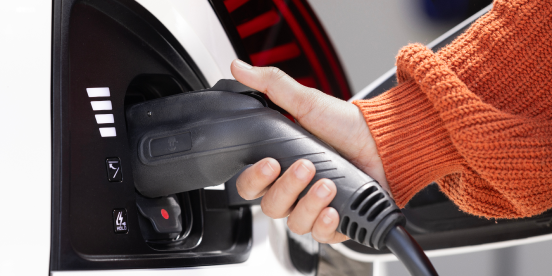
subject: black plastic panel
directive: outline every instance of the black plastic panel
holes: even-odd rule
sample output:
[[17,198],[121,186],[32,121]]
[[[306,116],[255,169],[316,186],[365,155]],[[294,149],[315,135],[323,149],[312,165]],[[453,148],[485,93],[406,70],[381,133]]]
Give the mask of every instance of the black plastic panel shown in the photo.
[[[171,267],[222,264],[246,261],[251,245],[251,214],[248,207],[211,209],[205,206],[211,195],[200,190],[189,192],[194,224],[185,241],[170,246],[148,243],[144,240],[138,218],[133,175],[129,157],[130,151],[126,133],[125,106],[153,98],[194,90],[207,88],[206,81],[185,51],[159,22],[135,1],[96,0],[92,1],[54,1],[53,71],[52,92],[53,174],[51,270],[70,270]],[[106,172],[106,158],[118,157],[124,176],[121,182],[109,182]],[[113,209],[126,209],[128,233],[114,234]],[[86,88],[109,87],[110,97],[89,98]],[[92,110],[91,101],[111,101],[112,110]],[[114,123],[98,124],[95,118],[96,114],[113,114]],[[99,127],[115,128],[115,137],[102,137]]]

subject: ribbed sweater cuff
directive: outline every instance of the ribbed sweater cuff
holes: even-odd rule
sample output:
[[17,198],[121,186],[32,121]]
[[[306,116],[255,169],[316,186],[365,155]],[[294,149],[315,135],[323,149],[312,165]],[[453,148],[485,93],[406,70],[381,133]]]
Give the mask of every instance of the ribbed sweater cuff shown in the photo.
[[438,113],[434,108],[432,104],[414,81],[407,81],[379,96],[369,100],[358,100],[353,102],[362,111],[378,149],[392,194],[398,206],[403,208],[410,199],[419,191],[432,182],[446,175],[461,171],[462,159],[453,145],[448,133]]

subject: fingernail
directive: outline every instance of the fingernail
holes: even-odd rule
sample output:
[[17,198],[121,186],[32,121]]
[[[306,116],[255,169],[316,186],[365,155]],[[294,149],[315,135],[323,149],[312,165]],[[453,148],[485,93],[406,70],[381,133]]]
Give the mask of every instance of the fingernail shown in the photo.
[[322,220],[324,220],[322,221],[326,224],[330,224],[332,221],[332,220],[329,216],[325,215]]
[[331,190],[323,183],[317,188],[316,193],[316,194],[319,198],[323,198],[322,199],[328,196],[331,192]]
[[235,65],[241,68],[248,70],[253,68],[252,66],[248,64],[241,60],[237,59],[235,61]]
[[310,171],[303,163],[296,168],[295,173],[296,177],[302,180],[305,180],[308,176],[310,172]]
[[264,175],[269,176],[273,175],[275,171],[274,170],[270,164],[270,162],[268,161],[262,166],[261,170]]

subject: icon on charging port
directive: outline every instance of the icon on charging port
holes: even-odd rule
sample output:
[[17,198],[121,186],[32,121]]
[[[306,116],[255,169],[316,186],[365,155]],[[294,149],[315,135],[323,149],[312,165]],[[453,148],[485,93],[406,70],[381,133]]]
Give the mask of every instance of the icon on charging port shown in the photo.
[[111,182],[122,182],[122,172],[120,160],[120,159],[116,157],[114,158],[107,158],[106,163],[107,168],[108,180]]
[[114,209],[113,212],[114,229],[115,233],[120,234],[124,234],[128,233],[127,218],[126,209]]

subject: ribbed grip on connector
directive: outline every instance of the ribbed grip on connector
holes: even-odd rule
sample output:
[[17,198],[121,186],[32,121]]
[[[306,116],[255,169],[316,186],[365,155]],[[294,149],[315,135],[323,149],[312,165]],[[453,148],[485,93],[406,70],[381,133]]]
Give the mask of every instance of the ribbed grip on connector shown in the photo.
[[406,222],[405,218],[398,207],[386,191],[381,188],[377,182],[369,182],[357,190],[349,199],[339,212],[341,217],[340,224],[337,230],[346,235],[353,240],[364,245],[378,249],[385,248],[384,240],[391,227],[398,225],[404,226]]

